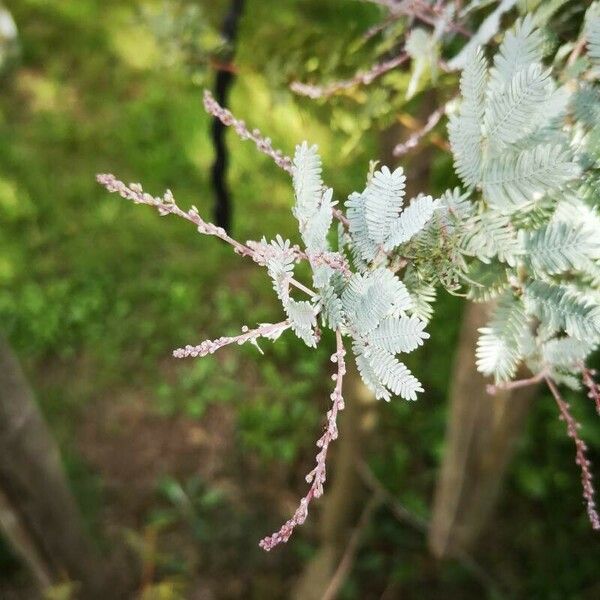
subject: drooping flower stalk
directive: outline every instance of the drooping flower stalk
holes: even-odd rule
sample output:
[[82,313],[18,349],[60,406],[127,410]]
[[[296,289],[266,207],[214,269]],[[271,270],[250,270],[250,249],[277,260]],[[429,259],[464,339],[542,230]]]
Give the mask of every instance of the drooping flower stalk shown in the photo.
[[582,371],[582,378],[583,384],[587,387],[588,391],[588,397],[593,400],[594,400],[597,412],[600,416],[600,385],[596,382],[594,378],[595,374],[596,374],[594,370],[584,367]]
[[205,110],[210,114],[221,121],[226,126],[231,126],[242,140],[249,140],[253,142],[259,151],[272,158],[279,167],[291,174],[292,172],[292,159],[288,156],[284,155],[282,151],[273,148],[271,139],[262,135],[258,128],[250,131],[243,120],[238,119],[228,110],[224,108],[217,102],[209,91],[205,89],[203,98]]
[[[237,119],[232,112],[224,108],[215,100],[210,91],[204,90],[204,106],[206,111],[213,116],[221,120],[224,125],[231,126],[242,140],[251,140],[260,152],[272,158],[275,164],[291,175],[293,175],[292,159],[280,150],[273,148],[270,138],[263,136],[260,131],[256,128],[250,131],[243,120]],[[349,223],[345,215],[339,209],[333,208],[333,216],[347,228]]]
[[308,493],[301,499],[300,503],[293,516],[277,531],[261,540],[259,544],[262,549],[269,551],[281,543],[286,543],[291,536],[296,526],[303,524],[307,518],[309,505],[314,498],[319,498],[323,493],[323,487],[326,480],[326,462],[329,443],[338,438],[337,416],[338,412],[344,409],[344,403],[342,391],[344,374],[346,373],[345,354],[341,333],[339,328],[336,332],[336,351],[331,358],[332,362],[337,363],[337,372],[332,377],[336,384],[331,396],[332,405],[327,414],[327,425],[325,431],[316,444],[320,449],[316,457],[316,464],[314,468],[306,477],[306,481],[311,484]]
[[[155,197],[145,192],[139,183],[134,183],[127,185],[111,174],[98,174],[95,179],[110,192],[117,193],[122,197],[132,201],[137,204],[144,204],[155,207],[161,216],[173,214],[191,222],[196,226],[199,233],[206,235],[216,236],[232,246],[237,254],[248,257],[260,264],[261,260],[255,251],[247,245],[241,243],[229,236],[224,229],[202,219],[196,207],[192,206],[187,212],[178,206],[171,191],[167,190],[162,197]],[[309,295],[313,297],[317,294],[305,285],[290,277],[288,282],[293,286]]]
[[551,378],[545,377],[547,384],[558,406],[560,413],[560,419],[566,423],[568,436],[572,438],[576,447],[576,457],[575,462],[580,468],[583,493],[583,497],[586,503],[587,514],[593,530],[600,530],[600,518],[596,509],[592,474],[590,468],[591,464],[586,455],[587,449],[587,445],[580,437],[578,432],[580,425],[571,414],[569,404],[561,397],[557,388],[554,382]]

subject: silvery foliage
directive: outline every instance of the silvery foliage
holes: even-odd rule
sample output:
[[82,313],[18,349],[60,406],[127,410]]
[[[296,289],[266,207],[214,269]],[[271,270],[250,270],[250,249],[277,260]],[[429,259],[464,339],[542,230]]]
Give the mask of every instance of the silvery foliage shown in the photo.
[[[506,34],[490,67],[482,49],[472,49],[461,76],[461,102],[455,113],[450,117],[449,134],[456,170],[471,195],[471,212],[463,222],[464,235],[459,241],[461,252],[486,264],[469,265],[469,297],[478,301],[497,300],[489,326],[482,329],[477,349],[477,369],[501,382],[514,378],[520,364],[524,363],[535,373],[544,373],[561,382],[576,386],[577,375],[589,355],[600,344],[600,217],[597,212],[600,166],[600,96],[596,83],[600,54],[600,11],[596,2],[589,10],[586,20],[587,56],[578,60],[577,70],[556,69],[564,75],[560,85],[543,61],[546,44],[542,32],[534,28],[532,17],[527,17]],[[575,76],[584,71],[587,77]]]
[[[318,295],[309,300],[297,301],[290,297],[287,281],[293,274],[294,259],[289,252],[289,242],[281,240],[271,245],[279,252],[272,253],[267,264],[276,291],[294,331],[308,346],[315,346],[318,338],[316,318],[319,314],[323,325],[352,339],[352,348],[361,377],[377,397],[389,401],[393,394],[413,401],[423,389],[419,381],[398,358],[398,354],[412,352],[430,336],[425,331],[427,312],[417,287],[411,292],[395,273],[401,267],[397,259],[414,239],[425,231],[435,212],[442,204],[428,196],[421,196],[405,203],[405,178],[402,167],[392,171],[385,166],[371,173],[363,191],[351,194],[346,204],[347,231],[340,223],[336,252],[332,251],[330,238],[334,232],[334,212],[333,189],[325,187],[321,178],[321,162],[316,146],[310,146],[305,142],[297,147],[292,169],[295,200],[294,213],[312,270],[314,287]],[[346,251],[351,255],[354,269],[350,269],[345,256]]]

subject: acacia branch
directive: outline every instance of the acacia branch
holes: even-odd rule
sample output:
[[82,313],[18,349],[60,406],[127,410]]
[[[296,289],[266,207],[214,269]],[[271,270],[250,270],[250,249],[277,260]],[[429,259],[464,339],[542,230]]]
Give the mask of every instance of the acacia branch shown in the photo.
[[326,98],[360,85],[368,85],[376,79],[407,61],[409,57],[405,52],[391,59],[374,65],[366,71],[359,71],[352,77],[348,79],[333,82],[323,86],[308,84],[301,82],[295,81],[290,84],[290,89],[300,95],[308,97],[312,99],[322,98]]
[[586,503],[586,508],[589,520],[594,530],[600,530],[600,518],[597,512],[594,497],[595,493],[593,485],[593,480],[590,468],[591,464],[587,457],[587,445],[580,437],[578,432],[580,425],[570,413],[570,406],[561,396],[555,383],[550,377],[546,376],[545,380],[555,400],[560,412],[560,419],[566,423],[568,436],[574,441],[576,449],[576,455],[575,462],[580,467],[583,496]]
[[[144,204],[156,208],[162,217],[172,213],[196,225],[198,232],[205,235],[215,236],[232,246],[237,254],[249,257],[260,265],[263,257],[253,249],[229,236],[224,229],[203,220],[195,206],[186,212],[178,206],[171,191],[167,190],[163,196],[154,197],[143,191],[142,186],[138,183],[127,185],[111,174],[98,174],[95,179],[110,192],[117,193],[122,197],[137,204]],[[311,297],[315,297],[317,293],[291,277],[287,280],[293,286],[307,294]]]
[[486,390],[489,395],[495,395],[500,391],[509,391],[526,387],[540,383],[546,378],[547,372],[544,370],[531,377],[519,380],[489,384],[486,386]]
[[417,146],[420,142],[428,133],[432,131],[439,122],[445,113],[446,105],[443,105],[433,112],[430,115],[424,126],[420,129],[412,133],[409,138],[395,146],[392,152],[394,156],[398,157],[403,155]]
[[[238,119],[228,110],[224,108],[217,102],[209,91],[205,89],[203,99],[205,110],[210,114],[217,118],[226,126],[231,126],[237,134],[242,140],[248,140],[252,141],[260,152],[270,157],[275,163],[278,166],[289,174],[293,176],[293,163],[292,159],[280,150],[273,147],[271,139],[262,135],[260,131],[256,128],[250,131],[243,120]],[[338,209],[333,209],[333,215],[337,219],[347,228],[349,223],[344,214]]]
[[337,416],[339,411],[345,408],[342,392],[343,378],[346,372],[345,359],[345,353],[341,331],[336,329],[336,351],[331,357],[331,361],[337,364],[337,372],[331,378],[337,383],[331,395],[332,404],[331,408],[327,413],[327,425],[325,431],[316,444],[320,450],[316,457],[316,465],[306,477],[306,481],[311,484],[308,493],[301,499],[300,503],[293,516],[283,524],[279,530],[261,540],[259,545],[264,551],[269,551],[281,543],[287,543],[297,525],[303,524],[308,516],[308,509],[312,500],[320,497],[323,493],[323,487],[326,480],[326,462],[329,444],[338,437]]
[[249,341],[254,342],[261,337],[268,339],[276,339],[282,332],[291,327],[291,323],[287,320],[285,320],[275,324],[265,323],[254,329],[249,330],[247,326],[242,327],[242,333],[237,336],[223,336],[214,340],[205,340],[201,344],[194,346],[190,345],[174,350],[173,355],[175,358],[202,357],[215,352],[226,345],[235,344],[241,345]]

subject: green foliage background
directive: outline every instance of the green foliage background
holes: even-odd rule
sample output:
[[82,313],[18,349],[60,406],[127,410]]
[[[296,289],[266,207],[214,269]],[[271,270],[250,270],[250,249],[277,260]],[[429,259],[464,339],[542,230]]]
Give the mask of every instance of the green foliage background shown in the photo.
[[[283,510],[277,496],[300,490],[326,401],[331,340],[325,339],[318,352],[310,352],[292,335],[264,348],[265,357],[245,346],[201,361],[173,363],[170,349],[280,317],[266,274],[212,239],[199,237],[189,226],[108,196],[94,181],[94,173],[112,171],[125,180],[141,181],[150,192],[171,188],[182,205],[196,204],[203,215],[211,215],[209,118],[202,112],[200,83],[211,83],[209,69],[165,66],[160,46],[139,17],[141,7],[159,8],[160,2],[105,0],[18,0],[7,3],[20,29],[21,61],[0,77],[0,326],[18,353],[63,452],[71,482],[98,545],[106,552],[114,541],[105,528],[112,503],[110,484],[81,448],[86,434],[81,425],[97,407],[129,402],[131,393],[142,398],[145,413],[169,426],[175,418],[201,423],[215,406],[224,407],[234,420],[224,462],[240,498],[191,469],[179,473],[166,468],[157,475],[151,505],[113,524],[140,555],[146,556],[145,532],[158,530],[155,585],[170,598],[183,597],[201,580],[221,582],[223,597],[235,597],[239,588],[253,598],[280,597],[314,548],[315,525],[308,522],[292,543],[272,555],[261,554],[255,541],[277,523]],[[367,63],[373,49],[356,44],[357,36],[378,18],[377,10],[365,3],[304,0],[282,3],[248,0],[237,52],[238,75],[231,100],[234,112],[272,137],[275,145],[289,154],[303,138],[319,144],[327,182],[342,194],[362,187],[369,159],[379,157],[382,128],[401,102],[377,85],[328,106],[291,96],[286,85],[293,77],[320,79],[347,74]],[[592,598],[600,595],[597,573],[600,550],[585,518],[572,446],[549,398],[541,395],[534,406],[497,515],[477,557],[495,577],[522,598]],[[411,356],[410,367],[428,390],[419,403],[378,404],[380,424],[369,463],[387,488],[417,515],[427,517],[443,443],[447,393],[462,304],[459,298],[442,297],[426,346]],[[375,514],[342,598],[378,598],[391,580],[406,598],[481,598],[479,584],[459,564],[434,565],[422,537],[396,521],[383,507]],[[290,179],[250,146],[229,135],[236,236],[242,240],[282,234],[295,239]],[[573,397],[573,411],[582,420],[594,463],[600,465],[600,430],[591,405],[581,393]],[[429,191],[450,187],[454,179],[448,155],[435,150]],[[27,578],[7,548],[2,548],[0,588],[25,584]],[[200,2],[207,32],[217,27],[227,3]],[[388,79],[390,89],[406,86],[407,76]],[[120,425],[114,413],[106,413],[112,428]],[[419,96],[403,109],[419,110]]]

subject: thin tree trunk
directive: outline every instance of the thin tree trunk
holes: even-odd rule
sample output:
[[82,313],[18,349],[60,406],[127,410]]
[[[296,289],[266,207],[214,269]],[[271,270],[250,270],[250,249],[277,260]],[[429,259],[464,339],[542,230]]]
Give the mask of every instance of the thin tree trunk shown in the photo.
[[479,328],[488,323],[490,304],[469,304],[465,309],[450,393],[446,446],[435,495],[429,538],[429,545],[434,555],[440,558],[456,556],[463,552],[471,552],[488,522],[501,490],[503,477],[513,453],[516,441],[520,435],[537,388],[533,386],[511,391],[502,391],[491,397],[486,391],[487,380],[476,370],[475,351]]
[[18,362],[5,340],[0,337],[0,527],[17,552],[28,565],[40,588],[44,589],[51,583],[71,580],[80,584],[83,598],[98,598],[98,578],[93,570],[99,566],[82,529],[80,516],[63,471],[58,450],[38,408]]

